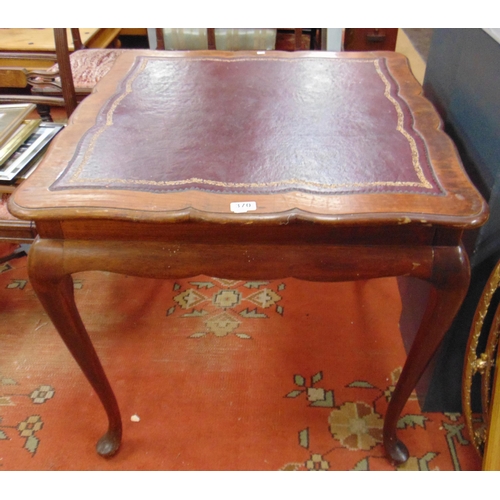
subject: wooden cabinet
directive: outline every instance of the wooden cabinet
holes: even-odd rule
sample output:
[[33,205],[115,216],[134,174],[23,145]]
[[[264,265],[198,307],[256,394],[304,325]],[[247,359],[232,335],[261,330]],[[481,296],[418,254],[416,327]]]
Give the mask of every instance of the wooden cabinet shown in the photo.
[[398,28],[346,28],[344,38],[344,51],[362,51],[385,50],[394,51],[396,44]]

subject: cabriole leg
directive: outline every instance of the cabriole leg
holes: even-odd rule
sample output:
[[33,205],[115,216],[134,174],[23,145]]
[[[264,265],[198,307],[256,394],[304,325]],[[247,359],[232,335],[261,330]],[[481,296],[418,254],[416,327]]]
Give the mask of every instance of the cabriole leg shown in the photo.
[[109,422],[108,432],[97,442],[97,452],[104,457],[112,456],[117,452],[121,442],[122,428],[120,413],[115,397],[77,309],[74,298],[73,281],[70,274],[65,273],[63,244],[57,241],[37,240],[32,246],[29,254],[28,265],[28,270],[31,283],[38,297],[61,337],[99,397],[107,414]]
[[417,276],[430,282],[434,288],[432,292],[422,321],[411,348],[387,410],[384,423],[384,445],[387,453],[393,461],[400,463],[405,462],[409,456],[406,446],[397,438],[396,431],[397,423],[403,408],[421,376],[435,353],[461,305],[467,291],[470,279],[470,270],[467,257],[462,247],[436,247],[434,251],[434,256],[431,276],[426,277]]

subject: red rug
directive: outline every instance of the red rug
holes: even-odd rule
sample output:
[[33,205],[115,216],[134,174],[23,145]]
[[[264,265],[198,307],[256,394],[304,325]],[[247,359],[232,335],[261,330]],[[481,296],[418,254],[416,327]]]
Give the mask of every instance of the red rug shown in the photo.
[[[95,453],[95,443],[108,426],[100,403],[48,319],[29,284],[25,257],[0,265],[0,470],[480,470],[481,463],[465,433],[462,415],[421,412],[414,396],[405,407],[399,425],[399,435],[409,448],[411,458],[400,468],[387,461],[381,444],[383,416],[405,357],[398,326],[401,304],[394,278],[350,283],[312,283],[289,279],[265,282],[228,281],[201,276],[175,281],[150,280],[96,272],[75,275],[76,301],[118,399],[124,423],[123,446],[115,457],[105,460]],[[0,244],[3,256],[10,249]]]

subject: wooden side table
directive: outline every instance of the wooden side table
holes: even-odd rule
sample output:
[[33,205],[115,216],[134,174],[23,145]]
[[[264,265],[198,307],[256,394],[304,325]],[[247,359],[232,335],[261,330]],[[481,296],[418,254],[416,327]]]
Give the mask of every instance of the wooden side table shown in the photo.
[[[43,57],[49,54],[55,55],[55,44],[53,28],[0,28],[0,66],[10,67],[35,68],[39,69],[51,67],[54,63],[54,59]],[[82,43],[89,48],[101,48],[109,46],[120,34],[121,28],[79,28]],[[69,51],[74,50],[70,29],[67,28]]]
[[398,463],[406,460],[409,452],[396,436],[396,425],[403,406],[446,332],[468,288],[469,264],[461,243],[463,231],[483,224],[487,216],[487,206],[465,175],[453,144],[440,128],[440,119],[410,72],[405,57],[390,52],[340,53],[179,52],[163,53],[134,51],[123,55],[71,118],[70,125],[54,140],[40,168],[12,195],[9,208],[18,217],[35,221],[39,236],[29,254],[29,272],[33,287],[60,334],[103,403],[109,419],[109,429],[96,446],[102,456],[114,455],[120,444],[122,431],[119,407],[75,306],[71,274],[88,270],[102,270],[148,277],[179,278],[203,274],[233,279],[272,279],[291,277],[308,280],[337,281],[408,275],[429,281],[435,289],[385,416],[384,442],[388,455]]

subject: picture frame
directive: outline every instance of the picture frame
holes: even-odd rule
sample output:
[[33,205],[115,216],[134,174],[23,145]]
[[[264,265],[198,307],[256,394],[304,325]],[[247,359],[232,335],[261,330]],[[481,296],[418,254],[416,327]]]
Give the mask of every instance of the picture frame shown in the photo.
[[0,147],[4,145],[9,139],[12,133],[16,131],[17,129],[32,111],[33,111],[37,108],[34,104],[26,103],[20,104],[8,104],[0,105]]
[[41,122],[40,118],[36,120],[27,120],[23,121],[17,129],[5,143],[4,145],[0,147],[0,168],[10,157],[30,136],[39,125]]
[[38,127],[28,138],[11,156],[4,164],[0,166],[0,181],[4,182],[11,183],[27,168],[32,165],[32,163],[48,145],[58,132],[64,128],[64,124],[49,122],[41,122]]

